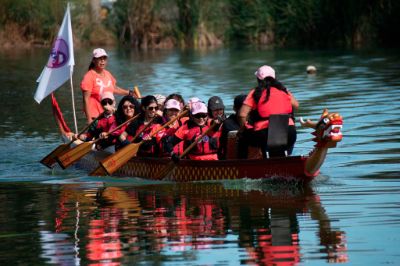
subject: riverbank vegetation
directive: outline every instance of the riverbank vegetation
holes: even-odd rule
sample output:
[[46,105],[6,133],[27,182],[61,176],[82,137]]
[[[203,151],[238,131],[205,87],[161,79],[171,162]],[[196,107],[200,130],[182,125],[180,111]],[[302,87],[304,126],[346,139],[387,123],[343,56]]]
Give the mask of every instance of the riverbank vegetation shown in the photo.
[[[400,1],[392,0],[289,0],[285,1],[273,0],[119,0],[110,1],[90,0],[70,0],[73,31],[76,45],[124,45],[140,49],[156,48],[189,47],[197,48],[236,45],[256,45],[260,46],[326,48],[340,47],[353,48],[374,46],[387,47],[399,45],[400,23]],[[0,0],[0,40],[3,48],[12,47],[30,47],[36,45],[49,46],[57,33],[64,13],[67,1],[63,0]]]

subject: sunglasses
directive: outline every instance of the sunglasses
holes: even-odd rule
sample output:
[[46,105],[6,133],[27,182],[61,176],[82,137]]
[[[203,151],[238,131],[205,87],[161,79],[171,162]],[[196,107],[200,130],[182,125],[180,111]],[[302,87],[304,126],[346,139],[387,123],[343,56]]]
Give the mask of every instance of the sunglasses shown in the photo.
[[207,117],[207,115],[208,114],[201,113],[193,115],[194,118],[199,119],[203,118],[203,119]]
[[134,105],[124,105],[121,107],[125,110],[129,108],[132,109],[136,108],[135,107]]
[[108,98],[101,100],[101,105],[103,106],[110,105],[111,105],[115,102],[111,99]]
[[158,106],[154,107],[147,107],[147,110],[152,111],[154,110],[158,110]]

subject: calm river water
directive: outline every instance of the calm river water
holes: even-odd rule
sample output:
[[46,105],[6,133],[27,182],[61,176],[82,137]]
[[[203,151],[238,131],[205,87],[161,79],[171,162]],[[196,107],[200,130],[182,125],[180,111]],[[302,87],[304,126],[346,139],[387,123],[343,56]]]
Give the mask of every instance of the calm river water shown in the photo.
[[[297,115],[316,120],[324,108],[340,113],[344,116],[343,140],[336,149],[331,149],[320,175],[309,185],[273,184],[257,181],[176,184],[166,183],[155,183],[133,178],[94,178],[77,169],[50,170],[37,162],[61,142],[52,116],[49,97],[39,105],[32,99],[37,86],[35,82],[48,58],[49,49],[37,49],[23,52],[12,51],[0,53],[0,104],[2,119],[0,130],[0,265],[136,265],[319,265],[339,263],[350,265],[398,265],[400,261],[400,210],[400,51],[351,52],[347,51],[245,50],[224,49],[209,51],[184,51],[131,52],[122,50],[110,50],[109,70],[114,74],[122,87],[138,85],[143,94],[180,92],[186,99],[195,95],[205,100],[214,94],[222,97],[229,111],[232,107],[232,98],[239,93],[246,93],[255,83],[254,72],[261,64],[270,64],[276,69],[278,78],[295,94],[301,105]],[[83,127],[83,121],[79,83],[90,61],[90,50],[79,50],[74,52],[77,63],[74,74],[74,81],[79,127]],[[310,130],[298,127],[298,138],[294,154],[307,154],[312,148]],[[70,88],[66,85],[57,91],[57,96],[71,129],[72,122]],[[304,71],[309,64],[317,65],[317,75],[307,76]]]

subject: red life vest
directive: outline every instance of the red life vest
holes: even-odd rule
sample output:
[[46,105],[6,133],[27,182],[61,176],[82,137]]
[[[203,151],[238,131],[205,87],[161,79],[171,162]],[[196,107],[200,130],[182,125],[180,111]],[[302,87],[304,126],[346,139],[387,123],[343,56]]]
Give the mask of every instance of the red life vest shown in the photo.
[[[144,124],[144,120],[140,120],[136,124],[131,126],[137,127],[134,131],[136,136],[137,132],[142,132],[137,136],[136,140],[132,140],[135,136],[131,135],[128,131],[128,135],[127,138],[130,142],[134,141],[135,143],[139,142],[144,138],[145,138],[150,135],[157,130],[160,126],[160,118],[159,120],[155,119],[157,120],[153,121],[151,125],[149,125],[142,133],[143,128],[148,126]],[[138,152],[138,156],[144,157],[149,156],[154,156],[158,154],[158,150],[157,143],[155,138],[154,136],[151,140],[147,141],[141,145]]]
[[[213,137],[213,131],[211,134],[205,135],[189,153],[189,158],[197,160],[213,160],[217,159],[218,142],[217,138]],[[184,150],[192,143],[202,134],[207,130],[208,130],[209,126],[205,125],[206,126],[201,127],[189,120],[188,122],[176,131],[175,136],[183,140],[184,142]],[[209,156],[203,156],[207,154]]]
[[[171,156],[170,155],[170,154],[166,152],[165,153],[163,138],[168,138],[174,135],[175,133],[188,119],[187,117],[184,117],[178,120],[177,121],[177,122],[162,130],[156,135],[157,142],[160,148],[160,156],[165,157]],[[180,142],[173,147],[173,152],[178,155],[182,154],[184,149],[184,146],[182,142]],[[167,123],[166,119],[164,119],[163,123]]]
[[103,116],[104,117],[99,118],[96,124],[95,128],[89,128],[89,129],[86,135],[87,135],[87,138],[85,139],[89,139],[98,138],[101,132],[108,132],[111,128],[113,124],[116,120],[115,115],[111,114],[113,115],[111,115],[107,117]]
[[[270,115],[275,114],[292,114],[293,110],[291,102],[291,98],[289,94],[275,88],[276,87],[271,87],[268,101],[265,101],[267,95],[267,91],[265,89],[262,93],[258,103],[255,103],[253,98],[254,90],[250,92],[245,101],[245,104],[250,106],[254,110],[258,111],[258,115],[252,117],[254,124],[254,130],[260,130],[266,128],[268,128],[269,122],[268,120]],[[289,125],[293,125],[294,123],[292,119],[289,119]]]
[[266,103],[264,101],[266,97],[266,90],[263,91],[262,96],[261,96],[257,106],[257,109],[259,113],[262,118],[267,118],[272,114],[288,114],[292,113],[292,108],[290,96],[286,93],[271,86],[269,99]]
[[[124,125],[117,130],[116,130],[112,133],[110,134],[115,137],[119,137],[125,130],[129,124],[126,124]],[[111,124],[110,130],[114,130],[115,128],[119,126],[116,120],[112,125]]]

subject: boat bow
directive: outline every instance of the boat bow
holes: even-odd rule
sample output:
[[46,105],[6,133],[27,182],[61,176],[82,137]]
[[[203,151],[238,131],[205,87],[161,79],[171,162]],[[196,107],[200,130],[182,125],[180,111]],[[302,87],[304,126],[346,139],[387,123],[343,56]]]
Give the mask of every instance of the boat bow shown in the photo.
[[300,122],[303,127],[308,127],[316,130],[311,134],[315,136],[312,141],[317,142],[305,162],[304,174],[308,176],[313,177],[319,174],[320,167],[321,167],[326,157],[329,148],[333,148],[337,146],[337,143],[341,141],[343,136],[342,134],[343,120],[342,116],[338,113],[329,113],[327,109],[324,109],[319,121],[316,123],[309,120],[305,121],[300,117]]

